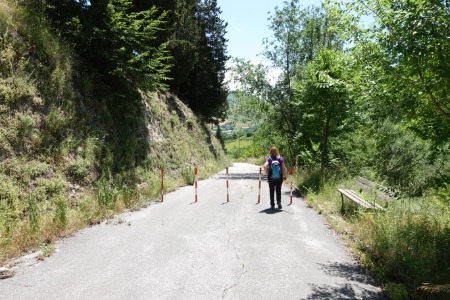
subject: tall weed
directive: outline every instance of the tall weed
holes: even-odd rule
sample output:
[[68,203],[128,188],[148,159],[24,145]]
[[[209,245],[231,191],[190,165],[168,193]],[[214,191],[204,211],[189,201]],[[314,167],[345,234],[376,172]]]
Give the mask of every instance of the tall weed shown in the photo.
[[33,116],[26,114],[21,114],[19,115],[19,119],[20,123],[19,126],[22,132],[25,133],[29,131],[35,124],[35,122],[33,118]]
[[195,173],[193,168],[189,166],[183,166],[181,170],[181,175],[186,185],[191,185],[194,183],[195,179]]
[[105,179],[103,179],[98,181],[97,186],[97,198],[98,204],[100,209],[113,209],[117,199],[117,193],[115,188],[111,186],[110,182]]
[[[361,260],[385,285],[387,291],[392,299],[410,299],[410,297],[418,297],[416,289],[424,283],[439,284],[448,284],[450,280],[450,220],[450,207],[444,204],[447,197],[447,189],[441,189],[425,198],[415,198],[396,200],[390,204],[386,211],[369,211],[347,204],[343,213],[340,209],[341,201],[337,188],[355,189],[354,180],[337,180],[327,179],[317,192],[309,191],[307,197],[308,203],[320,213],[325,214],[332,225],[340,232],[345,234],[352,242],[353,247],[359,251]],[[305,174],[306,179],[309,174]]]
[[415,289],[422,283],[428,282],[439,283],[446,283],[450,282],[450,244],[450,225],[448,221],[433,213],[429,208],[416,211],[406,211],[399,209],[388,211],[384,214],[377,214],[373,217],[373,221],[368,223],[366,219],[360,220],[363,224],[372,224],[366,228],[365,237],[370,237],[366,245],[368,250],[376,260],[382,262],[386,276],[394,280],[398,280]]
[[130,184],[125,180],[133,177],[126,173],[124,174],[118,174],[115,179],[114,181],[114,185],[117,195],[117,201],[121,201],[123,204],[125,208],[131,208],[135,203],[137,199],[136,198],[136,190],[135,190],[129,186]]
[[67,213],[68,209],[66,200],[62,197],[58,197],[57,201],[56,202],[56,210],[54,220],[55,223],[64,229],[67,225],[68,221]]
[[297,181],[298,183],[298,187],[301,192],[302,195],[306,195],[310,193],[318,193],[322,185],[322,175],[320,169],[321,168],[313,168],[311,169],[306,169],[301,172],[301,176],[299,180]]
[[90,170],[90,164],[86,159],[79,157],[77,158],[69,161],[67,165],[67,175],[77,181],[81,181],[86,178],[89,174]]
[[37,200],[34,194],[32,192],[28,197],[28,206],[29,220],[30,228],[33,233],[37,235],[39,233],[40,225],[40,214],[38,205]]

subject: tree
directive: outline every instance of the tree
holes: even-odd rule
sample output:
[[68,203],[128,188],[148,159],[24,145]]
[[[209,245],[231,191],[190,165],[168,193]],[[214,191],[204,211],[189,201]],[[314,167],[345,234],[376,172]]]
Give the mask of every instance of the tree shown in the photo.
[[146,91],[152,91],[165,88],[166,75],[170,66],[168,62],[169,56],[166,43],[157,43],[157,37],[164,24],[165,14],[160,14],[156,7],[140,10],[135,6],[131,0],[98,0],[84,1],[66,0],[61,1],[47,0],[47,12],[55,25],[60,29],[63,36],[72,41],[79,56],[85,63],[85,65],[95,77],[98,82],[103,82],[113,90],[118,81],[127,82]]
[[281,75],[271,94],[273,96],[270,101],[273,107],[269,112],[270,118],[275,124],[275,130],[279,131],[286,139],[288,156],[291,161],[295,161],[298,152],[308,144],[303,131],[301,120],[304,115],[298,97],[299,93],[294,92],[293,83],[304,80],[305,70],[310,62],[314,60],[319,52],[324,48],[333,49],[342,49],[344,43],[338,32],[339,22],[338,16],[329,13],[326,7],[314,7],[302,8],[297,0],[286,3],[282,9],[276,8],[273,16],[268,19],[272,22],[270,27],[274,33],[274,40],[265,39],[266,48],[265,55],[272,62],[273,66],[281,70]]
[[347,64],[349,60],[343,52],[327,49],[325,48],[318,52],[316,57],[308,66],[304,75],[304,80],[296,83],[297,102],[298,106],[301,111],[300,121],[304,139],[311,143],[307,148],[308,152],[313,150],[315,143],[320,141],[321,149],[320,161],[322,173],[328,164],[329,142],[331,137],[337,136],[346,129],[344,122],[347,118],[351,102],[347,90],[348,71]]
[[264,41],[266,47],[265,56],[272,62],[273,66],[283,71],[286,88],[289,98],[292,99],[292,92],[291,88],[292,78],[298,74],[297,69],[302,66],[313,60],[320,49],[324,47],[332,49],[342,49],[343,45],[343,41],[338,33],[339,18],[329,13],[328,8],[311,6],[313,7],[302,8],[298,0],[294,0],[289,3],[285,1],[285,6],[281,9],[276,7],[273,15],[269,17],[270,25],[270,29],[272,29],[274,38],[270,41],[267,37]]
[[206,121],[213,122],[217,122],[225,117],[227,109],[227,91],[224,84],[225,74],[226,69],[225,64],[228,59],[226,52],[226,43],[227,41],[225,37],[227,24],[219,18],[221,11],[217,4],[217,0],[206,0],[199,3],[199,9],[197,12],[197,20],[201,34],[198,47],[199,58],[188,78],[188,81],[179,88],[181,98],[185,100],[193,110],[203,116]]
[[147,91],[154,91],[160,89],[165,89],[163,82],[168,79],[166,76],[170,66],[167,62],[168,58],[167,43],[164,43],[155,45],[154,42],[158,31],[160,31],[163,25],[164,14],[158,16],[158,10],[154,7],[142,11],[134,12],[132,2],[127,0],[113,0],[107,5],[106,16],[106,33],[111,33],[114,37],[113,45],[108,61],[113,67],[111,74],[120,78],[133,82],[139,87]]
[[362,12],[368,12],[374,16],[378,26],[373,29],[373,40],[379,45],[383,58],[381,62],[371,61],[374,65],[382,68],[383,75],[389,83],[386,90],[391,96],[388,101],[401,111],[403,117],[409,119],[409,127],[424,139],[429,139],[440,144],[447,142],[450,135],[450,87],[449,83],[450,79],[450,42],[448,38],[450,34],[450,9],[447,1],[438,0],[424,1],[387,1],[359,0],[350,7]]
[[181,86],[187,82],[191,73],[199,60],[199,45],[202,33],[196,19],[196,14],[198,10],[198,4],[196,0],[191,0],[187,1],[176,1],[177,5],[174,11],[173,24],[173,28],[168,41],[168,46],[173,58],[173,66],[171,69],[170,76],[172,79],[169,84],[170,84],[171,90],[178,94]]
[[[272,63],[272,67],[280,70],[281,74],[275,84],[270,84],[266,77],[270,69],[260,64],[255,66],[242,60],[236,60],[234,70],[235,78],[240,84],[240,105],[250,110],[261,112],[263,123],[259,130],[257,137],[266,136],[265,145],[275,144],[279,146],[290,162],[295,163],[301,152],[314,150],[312,146],[321,143],[322,149],[321,163],[324,169],[328,158],[329,137],[337,134],[338,123],[346,114],[345,106],[348,98],[343,96],[345,94],[344,61],[345,54],[342,50],[344,41],[340,35],[341,25],[349,26],[349,22],[341,22],[342,15],[331,14],[328,7],[318,7],[301,8],[298,1],[292,1],[281,8],[275,8],[274,14],[269,18],[274,36],[272,40],[265,39],[266,50],[265,55]],[[342,69],[333,63],[333,59],[343,64]],[[341,115],[339,108],[344,110]],[[316,73],[321,75],[316,78]]]

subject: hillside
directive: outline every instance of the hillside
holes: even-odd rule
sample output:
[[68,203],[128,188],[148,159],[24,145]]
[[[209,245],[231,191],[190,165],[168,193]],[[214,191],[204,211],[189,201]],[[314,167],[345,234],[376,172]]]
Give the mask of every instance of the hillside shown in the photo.
[[143,92],[125,83],[116,83],[114,92],[107,90],[105,84],[96,82],[80,63],[72,49],[50,30],[46,21],[14,5],[12,1],[0,0],[0,247],[0,263],[11,257],[37,247],[46,248],[54,239],[68,234],[87,225],[96,223],[126,209],[137,209],[160,196],[160,168],[166,169],[165,189],[170,190],[180,186],[192,183],[194,166],[200,167],[200,177],[205,177],[226,165],[224,153],[220,144],[198,117],[176,97],[168,93]]

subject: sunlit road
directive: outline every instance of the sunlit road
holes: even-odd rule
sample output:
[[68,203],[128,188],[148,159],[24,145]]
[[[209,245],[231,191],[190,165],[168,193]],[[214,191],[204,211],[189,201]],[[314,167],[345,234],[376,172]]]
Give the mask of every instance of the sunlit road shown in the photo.
[[165,196],[164,203],[156,203],[138,212],[124,214],[120,216],[121,221],[92,227],[58,243],[56,253],[42,262],[29,264],[18,268],[14,277],[0,281],[0,299],[245,299],[384,299],[381,290],[348,253],[346,249],[322,218],[304,204],[302,199],[294,198],[293,205],[289,205],[288,186],[283,187],[283,207],[282,211],[269,209],[268,185],[263,181],[261,203],[257,204],[259,167],[247,164],[236,164],[229,170],[230,202],[226,203],[226,184],[224,171],[198,184],[198,202],[194,204],[194,190],[192,186],[182,188]]

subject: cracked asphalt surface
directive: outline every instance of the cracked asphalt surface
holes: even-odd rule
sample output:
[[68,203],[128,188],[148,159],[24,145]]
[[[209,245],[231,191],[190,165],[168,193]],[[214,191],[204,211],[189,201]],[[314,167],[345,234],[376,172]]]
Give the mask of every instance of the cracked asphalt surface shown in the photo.
[[301,198],[294,198],[293,204],[289,205],[289,186],[283,186],[283,210],[271,210],[269,204],[268,185],[263,181],[261,203],[257,205],[259,166],[237,163],[229,169],[230,203],[226,202],[225,170],[198,184],[198,202],[194,204],[194,187],[187,186],[165,196],[164,203],[155,203],[140,211],[121,215],[122,222],[110,222],[82,230],[73,237],[62,240],[56,246],[56,253],[41,263],[30,259],[17,267],[16,276],[0,281],[0,294],[2,299],[343,299],[385,299],[382,291],[352,257],[323,219],[307,206]]

